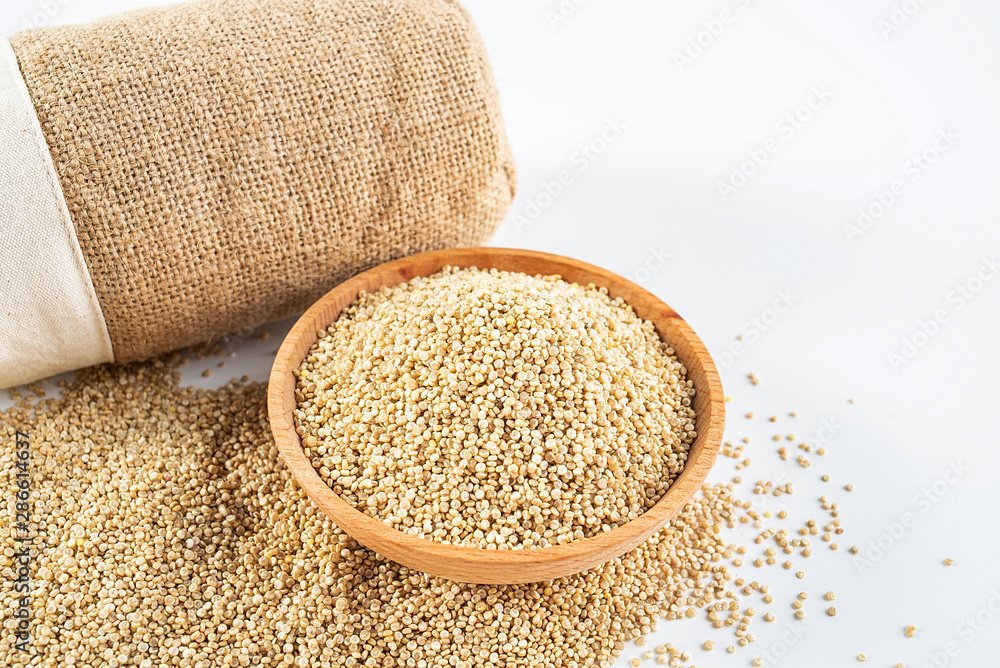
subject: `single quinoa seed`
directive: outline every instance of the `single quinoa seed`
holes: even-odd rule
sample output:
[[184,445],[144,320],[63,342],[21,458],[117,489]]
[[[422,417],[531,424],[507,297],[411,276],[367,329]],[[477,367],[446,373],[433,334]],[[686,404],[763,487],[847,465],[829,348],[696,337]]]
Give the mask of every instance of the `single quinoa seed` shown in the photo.
[[405,533],[441,542],[491,549],[518,549],[556,545],[601,534],[638,517],[659,500],[683,469],[695,433],[692,384],[673,350],[622,300],[609,297],[606,289],[567,283],[556,276],[530,276],[514,272],[446,268],[437,274],[359,296],[319,338],[296,373],[297,429],[315,469],[332,490],[360,510]]

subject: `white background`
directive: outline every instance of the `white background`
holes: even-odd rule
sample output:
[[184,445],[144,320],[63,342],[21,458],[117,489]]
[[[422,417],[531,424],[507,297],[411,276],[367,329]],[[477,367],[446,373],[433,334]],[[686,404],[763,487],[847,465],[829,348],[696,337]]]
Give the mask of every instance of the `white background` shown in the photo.
[[[791,557],[808,575],[799,581],[779,567],[754,569],[755,545],[741,570],[745,577],[771,583],[776,603],[768,608],[756,598],[755,644],[730,656],[731,630],[716,631],[702,618],[664,624],[647,647],[669,640],[691,650],[697,666],[748,666],[753,656],[768,656],[767,666],[853,666],[860,651],[876,666],[995,666],[1000,629],[1000,524],[996,515],[998,404],[1000,278],[989,267],[1000,252],[1000,129],[1000,4],[986,0],[841,0],[837,2],[573,0],[466,0],[490,51],[521,176],[518,199],[494,243],[556,252],[605,266],[644,283],[686,317],[720,361],[730,407],[728,438],[753,437],[743,483],[788,475],[797,494],[768,501],[768,509],[786,508],[795,520],[826,520],[816,498],[827,493],[838,503],[847,530],[833,553],[814,537],[813,558]],[[5,0],[0,30],[81,21],[147,3],[131,0],[36,0],[15,6]],[[269,342],[234,343],[237,356],[209,381],[190,368],[189,380],[204,385],[244,373],[264,381],[283,326]],[[776,457],[772,433],[810,439],[832,432],[826,454],[806,470]],[[790,601],[800,589],[809,592],[806,622],[794,627]],[[826,590],[836,591],[837,618],[824,615]],[[722,459],[714,479],[731,479],[734,461]],[[769,311],[780,294],[792,295],[783,314]],[[713,653],[698,649],[705,638],[717,641]],[[907,623],[919,628],[913,640],[902,634]],[[774,610],[776,623],[762,622],[764,609]],[[859,209],[876,214],[860,226]],[[758,387],[746,381],[750,371],[762,378]],[[845,548],[857,544],[862,554],[853,558]],[[894,530],[907,513],[913,525]],[[619,664],[641,651],[631,646]],[[719,183],[735,186],[724,198]]]

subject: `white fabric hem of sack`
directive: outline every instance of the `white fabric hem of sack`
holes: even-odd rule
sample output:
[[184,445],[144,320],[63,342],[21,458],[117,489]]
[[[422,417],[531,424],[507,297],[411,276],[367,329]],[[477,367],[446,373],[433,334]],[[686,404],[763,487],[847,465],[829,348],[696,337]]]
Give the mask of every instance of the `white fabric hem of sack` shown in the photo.
[[113,360],[112,345],[102,311],[66,205],[51,156],[13,50],[8,40],[0,37],[0,152],[7,167],[0,172],[0,388],[10,387],[55,374]]

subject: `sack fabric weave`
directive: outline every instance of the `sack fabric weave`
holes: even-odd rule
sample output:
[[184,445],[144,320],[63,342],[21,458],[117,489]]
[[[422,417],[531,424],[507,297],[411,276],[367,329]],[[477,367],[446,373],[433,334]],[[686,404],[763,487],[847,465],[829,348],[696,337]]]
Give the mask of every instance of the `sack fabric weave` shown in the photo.
[[127,362],[248,328],[301,311],[334,285],[362,269],[406,254],[444,247],[479,244],[488,239],[508,209],[515,190],[515,170],[500,116],[498,97],[482,41],[462,7],[447,0],[208,0],[122,14],[86,25],[27,30],[10,38],[54,163],[72,221],[106,321],[116,361]]

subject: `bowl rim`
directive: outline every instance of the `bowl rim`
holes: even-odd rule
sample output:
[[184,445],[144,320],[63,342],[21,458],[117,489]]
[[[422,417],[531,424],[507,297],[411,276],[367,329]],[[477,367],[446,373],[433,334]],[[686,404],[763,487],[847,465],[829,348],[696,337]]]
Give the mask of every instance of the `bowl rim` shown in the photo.
[[[271,369],[267,391],[268,419],[281,458],[300,487],[329,518],[356,541],[387,558],[415,570],[461,582],[488,584],[513,584],[548,580],[588,570],[627,553],[661,528],[697,493],[713,464],[721,446],[725,415],[725,402],[721,380],[711,356],[692,328],[667,304],[637,284],[607,270],[563,256],[527,250],[490,247],[464,247],[415,254],[372,267],[335,286],[299,317],[281,344]],[[338,495],[323,481],[306,456],[295,428],[295,372],[318,337],[319,331],[328,327],[362,290],[369,292],[432,273],[446,266],[522,271],[513,267],[522,265],[545,266],[545,270],[524,272],[534,274],[558,274],[570,282],[585,283],[572,276],[586,277],[588,283],[607,288],[612,297],[622,296],[643,319],[652,321],[660,337],[672,347],[695,385],[696,431],[684,468],[660,499],[640,516],[604,533],[559,545],[511,550],[499,550],[449,544],[407,534],[359,510]],[[683,359],[678,345],[685,349]],[[663,329],[670,329],[668,340]]]

